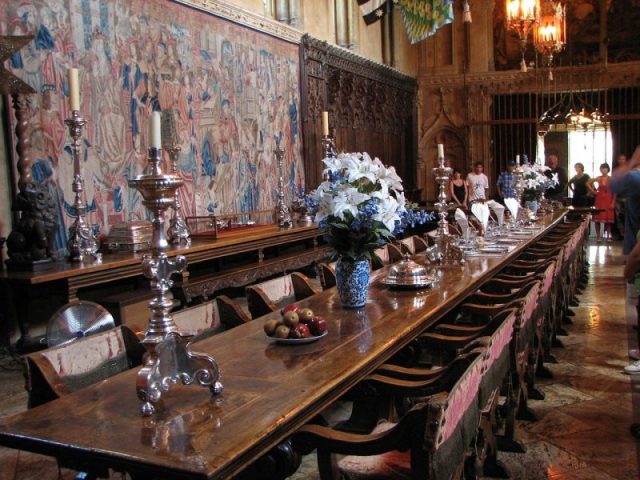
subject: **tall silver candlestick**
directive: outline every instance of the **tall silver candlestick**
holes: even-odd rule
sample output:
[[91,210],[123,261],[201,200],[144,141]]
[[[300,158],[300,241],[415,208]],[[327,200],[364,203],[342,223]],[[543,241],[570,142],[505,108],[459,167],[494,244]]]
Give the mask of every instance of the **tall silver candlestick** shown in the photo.
[[445,265],[456,264],[462,264],[464,261],[461,250],[453,245],[453,237],[450,235],[448,222],[446,218],[448,209],[447,194],[447,186],[452,172],[452,168],[445,165],[445,159],[443,155],[438,155],[438,166],[433,169],[435,179],[439,189],[438,198],[438,202],[434,205],[439,217],[438,226],[436,232],[436,243],[427,253],[430,259],[435,259],[440,263]]
[[292,225],[292,220],[289,209],[285,202],[283,168],[284,149],[283,151],[278,144],[274,152],[276,157],[279,174],[278,191],[278,196],[276,208],[276,214],[278,226],[281,228],[290,228]]
[[439,237],[443,237],[449,235],[448,222],[446,219],[448,206],[447,199],[447,187],[453,168],[445,166],[445,160],[444,156],[438,156],[438,166],[433,169],[436,182],[439,187],[438,201],[435,205],[437,211],[440,218],[438,224],[437,233]]
[[[179,245],[183,243],[187,246],[191,246],[191,233],[186,222],[181,213],[181,205],[177,188],[174,197],[173,214],[169,223],[168,234],[170,243]],[[171,171],[172,175],[177,175],[178,170],[177,166],[179,154],[181,150],[181,146],[171,145],[163,147],[168,151],[171,162]]]
[[71,118],[66,119],[65,123],[68,127],[72,141],[71,145],[74,169],[74,176],[72,184],[72,190],[75,194],[74,203],[74,210],[76,217],[73,224],[69,227],[69,237],[67,245],[71,261],[83,262],[88,256],[92,257],[97,263],[102,261],[102,254],[98,253],[99,245],[90,226],[85,220],[86,210],[86,203],[83,198],[84,184],[80,148],[83,129],[87,122],[81,115],[79,111],[73,110]]
[[143,345],[147,351],[143,366],[137,375],[136,388],[138,396],[143,403],[141,409],[142,414],[146,416],[153,414],[164,392],[168,391],[171,385],[180,380],[185,384],[190,384],[195,381],[201,386],[208,387],[213,394],[220,394],[223,389],[220,379],[220,370],[214,359],[209,355],[192,352],[189,343],[193,336],[179,331],[170,312],[174,302],[169,294],[172,284],[171,275],[185,271],[187,263],[186,257],[179,255],[172,262],[164,252],[169,246],[164,227],[164,211],[174,204],[176,190],[184,183],[177,175],[164,174],[161,169],[161,149],[150,148],[148,157],[149,165],[148,171],[129,180],[129,186],[139,191],[143,197],[143,203],[153,216],[152,254],[144,256],[142,262],[143,273],[151,282],[151,286],[156,295],[149,305],[151,312],[148,329],[144,333]]

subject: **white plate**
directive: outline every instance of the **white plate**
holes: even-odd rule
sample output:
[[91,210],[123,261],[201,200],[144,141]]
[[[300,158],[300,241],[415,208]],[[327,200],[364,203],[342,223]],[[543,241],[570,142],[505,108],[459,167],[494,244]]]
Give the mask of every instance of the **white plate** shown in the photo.
[[311,343],[316,341],[324,337],[329,333],[326,330],[324,333],[318,336],[313,336],[299,339],[295,338],[284,338],[268,337],[269,339],[281,344],[290,345],[297,345]]

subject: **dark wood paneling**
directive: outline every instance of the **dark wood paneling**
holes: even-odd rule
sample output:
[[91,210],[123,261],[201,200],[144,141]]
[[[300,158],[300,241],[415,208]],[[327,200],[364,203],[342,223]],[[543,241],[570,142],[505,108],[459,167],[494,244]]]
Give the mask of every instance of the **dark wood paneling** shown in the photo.
[[336,146],[338,151],[355,152],[366,152],[381,159],[385,164],[394,165],[404,181],[407,191],[415,187],[415,103],[417,84],[415,79],[322,41],[306,36],[302,40],[301,57],[302,124],[304,141],[305,175],[307,188],[314,188],[320,183],[322,170],[321,125],[321,111],[328,111],[330,127],[335,130]]

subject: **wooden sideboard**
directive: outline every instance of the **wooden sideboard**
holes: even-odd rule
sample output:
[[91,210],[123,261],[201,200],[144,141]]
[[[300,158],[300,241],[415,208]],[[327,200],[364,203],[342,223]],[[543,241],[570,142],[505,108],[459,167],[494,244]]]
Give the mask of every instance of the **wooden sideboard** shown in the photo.
[[[312,419],[458,304],[545,233],[546,228],[503,257],[470,257],[464,266],[439,269],[439,283],[434,288],[420,291],[393,291],[381,284],[387,268],[372,273],[368,302],[362,310],[342,309],[335,287],[298,303],[327,318],[329,334],[317,342],[304,345],[278,345],[263,334],[263,321],[280,313],[275,313],[196,343],[198,351],[212,355],[220,366],[225,390],[220,396],[211,397],[208,390],[195,386],[175,385],[166,396],[159,412],[153,417],[141,418],[135,390],[136,371],[132,370],[57,400],[9,418],[0,419],[0,444],[57,457],[65,464],[84,471],[106,467],[127,471],[140,478],[219,479],[233,476]],[[562,220],[563,212],[543,219],[547,228]]]
[[[190,291],[192,296],[197,296],[196,286],[190,290],[190,281],[210,296],[214,289],[245,285],[264,276],[272,275],[280,271],[301,268],[326,254],[326,250],[317,242],[321,234],[316,225],[280,229],[276,226],[253,230],[249,229],[224,235],[214,240],[195,239],[191,246],[171,249],[166,253],[171,257],[181,254],[187,257],[189,271],[196,272],[193,276],[186,272],[181,280],[176,279],[180,289]],[[68,261],[53,263],[50,269],[36,272],[14,271],[0,271],[0,281],[9,300],[5,306],[7,318],[15,319],[21,330],[21,345],[28,343],[30,324],[47,319],[60,304],[76,301],[84,297],[90,290],[129,278],[142,278],[141,260],[143,254],[105,254],[102,263],[72,263]],[[40,312],[40,318],[34,317],[31,300],[46,298],[53,310]],[[244,256],[242,266],[227,267],[220,262],[240,255]],[[8,335],[8,328],[0,326],[0,345],[3,339],[1,334]]]

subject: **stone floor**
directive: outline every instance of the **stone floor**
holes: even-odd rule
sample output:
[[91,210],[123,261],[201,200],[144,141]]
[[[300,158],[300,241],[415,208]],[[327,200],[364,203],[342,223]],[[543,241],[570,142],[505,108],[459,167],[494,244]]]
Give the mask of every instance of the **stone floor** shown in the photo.
[[[555,480],[630,480],[639,478],[639,444],[629,434],[629,423],[640,422],[640,374],[634,378],[624,374],[623,368],[628,362],[626,349],[635,344],[636,332],[631,328],[635,320],[635,307],[625,305],[625,287],[622,277],[623,260],[619,244],[594,244],[589,245],[590,285],[580,297],[580,306],[575,309],[574,325],[569,326],[570,335],[562,338],[565,348],[554,351],[560,364],[550,365],[554,378],[539,382],[547,398],[543,401],[531,401],[532,407],[539,419],[536,423],[518,423],[518,435],[528,449],[526,454],[499,454],[499,458],[507,465],[513,479],[528,480],[550,479]],[[58,469],[54,460],[33,454],[0,448],[0,480],[41,480],[74,478],[73,472]],[[26,403],[22,375],[19,365],[6,356],[0,358],[0,417],[24,410]],[[302,467],[292,478],[299,480],[318,479],[314,455],[304,458]]]

